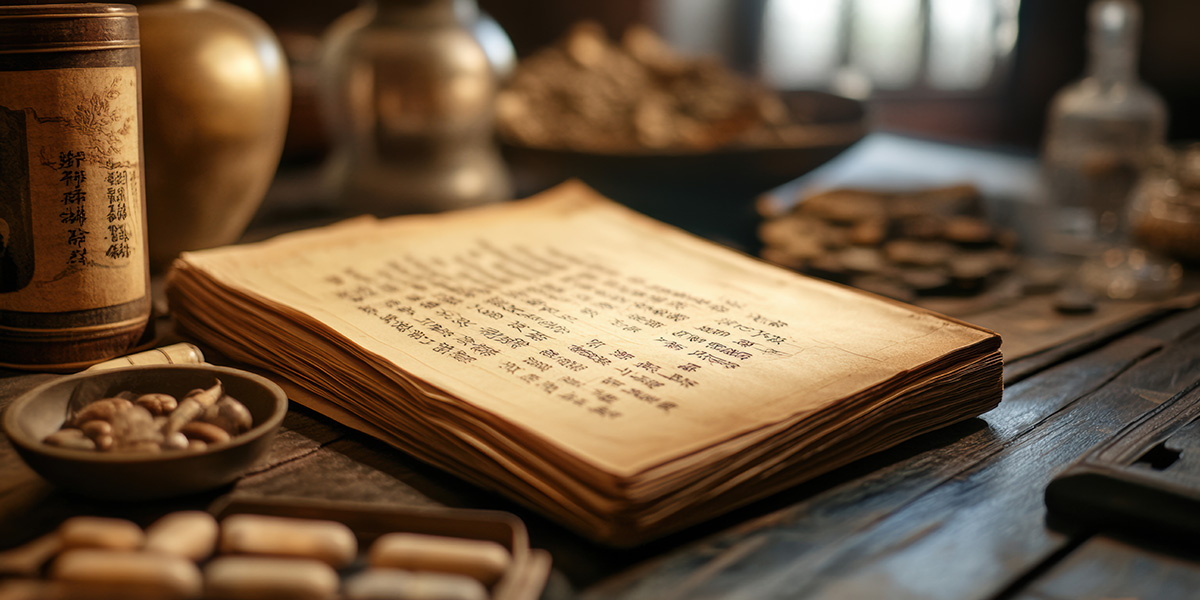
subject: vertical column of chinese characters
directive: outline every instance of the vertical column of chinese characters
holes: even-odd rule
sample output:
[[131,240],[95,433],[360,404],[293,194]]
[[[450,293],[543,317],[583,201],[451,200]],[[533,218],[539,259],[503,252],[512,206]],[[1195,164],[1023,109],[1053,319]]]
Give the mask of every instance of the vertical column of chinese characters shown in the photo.
[[129,170],[110,164],[106,175],[108,210],[106,215],[109,245],[104,254],[111,259],[125,259],[131,257],[130,234],[127,223],[129,215],[128,201],[131,176]]
[[86,240],[89,232],[85,228],[87,213],[86,208],[87,202],[86,191],[83,186],[86,181],[86,174],[82,167],[86,157],[83,151],[68,151],[59,153],[60,182],[64,184],[65,190],[62,197],[63,210],[60,214],[60,222],[66,226],[66,243],[70,251],[67,261],[69,266],[86,265],[88,261]]

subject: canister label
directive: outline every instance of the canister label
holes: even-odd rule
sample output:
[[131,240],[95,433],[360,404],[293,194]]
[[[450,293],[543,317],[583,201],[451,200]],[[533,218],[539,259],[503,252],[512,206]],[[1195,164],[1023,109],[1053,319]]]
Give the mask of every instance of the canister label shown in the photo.
[[115,307],[145,298],[147,281],[138,113],[138,87],[136,66],[0,72],[0,325],[21,326],[19,313],[59,313]]

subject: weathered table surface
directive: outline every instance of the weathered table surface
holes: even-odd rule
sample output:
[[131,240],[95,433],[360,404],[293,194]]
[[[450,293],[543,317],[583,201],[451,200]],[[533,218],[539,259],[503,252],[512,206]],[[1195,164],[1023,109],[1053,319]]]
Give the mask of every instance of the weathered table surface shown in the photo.
[[[1200,598],[1200,549],[1194,544],[1172,545],[1068,528],[1049,518],[1042,499],[1046,484],[1080,455],[1158,404],[1178,394],[1191,393],[1200,381],[1200,308],[1158,312],[1068,347],[1007,365],[1007,387],[1002,405],[982,417],[925,435],[710,522],[635,549],[612,549],[594,544],[504,498],[448,476],[377,441],[294,405],[268,458],[232,487],[182,499],[144,504],[101,503],[62,494],[31,472],[16,456],[7,439],[0,439],[0,547],[7,547],[51,529],[74,513],[122,516],[146,523],[166,512],[183,508],[203,508],[222,494],[343,499],[416,506],[440,505],[508,510],[523,518],[530,530],[532,545],[551,551],[555,567],[546,597],[689,599],[712,598],[1010,598],[1022,600],[1072,598]],[[0,406],[53,375],[0,372]]]

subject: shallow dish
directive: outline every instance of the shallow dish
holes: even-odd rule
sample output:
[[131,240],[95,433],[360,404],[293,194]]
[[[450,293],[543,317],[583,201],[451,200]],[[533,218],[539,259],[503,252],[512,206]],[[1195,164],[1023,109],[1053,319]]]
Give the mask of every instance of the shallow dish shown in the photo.
[[506,140],[503,147],[515,181],[518,197],[526,196],[571,178],[579,178],[606,196],[657,219],[744,250],[755,243],[756,214],[753,201],[759,195],[807,173],[845,151],[866,134],[870,125],[864,104],[851,99],[816,91],[794,91],[781,94],[798,121],[790,127],[789,143],[780,142],[722,147],[704,151],[676,149],[631,149],[625,152],[588,151],[525,146]]
[[[31,390],[15,400],[3,414],[3,429],[23,460],[44,478],[64,489],[95,498],[111,500],[147,500],[194,493],[228,484],[240,476],[269,448],[287,410],[287,397],[279,386],[260,376],[236,369],[209,365],[151,365],[81,373],[56,379]],[[192,389],[211,387],[216,379],[220,380],[227,394],[242,402],[252,414],[254,424],[250,430],[204,451],[170,450],[159,453],[116,453],[67,449],[46,445],[41,440],[62,427],[70,397],[78,385],[94,385],[103,396],[126,390],[136,393],[162,392],[181,397]]]

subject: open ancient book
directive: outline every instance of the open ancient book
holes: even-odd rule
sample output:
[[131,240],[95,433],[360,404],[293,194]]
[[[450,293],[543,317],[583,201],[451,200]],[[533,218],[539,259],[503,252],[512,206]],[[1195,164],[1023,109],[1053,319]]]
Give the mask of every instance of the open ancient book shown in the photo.
[[923,432],[984,413],[1000,401],[1002,361],[996,334],[943,316],[789,272],[684,233],[622,207],[578,183],[567,183],[530,199],[460,212],[379,220],[363,217],[254,244],[183,254],[167,277],[170,304],[181,330],[227,355],[279,375],[294,400],[450,472],[513,497],[600,541],[627,545],[662,535],[778,491]]

